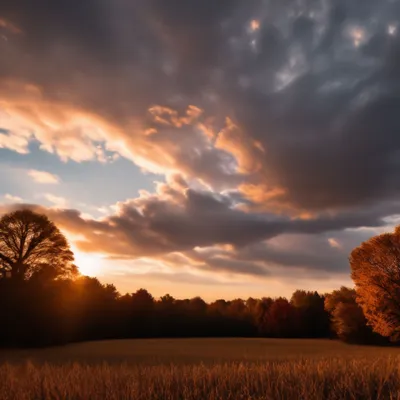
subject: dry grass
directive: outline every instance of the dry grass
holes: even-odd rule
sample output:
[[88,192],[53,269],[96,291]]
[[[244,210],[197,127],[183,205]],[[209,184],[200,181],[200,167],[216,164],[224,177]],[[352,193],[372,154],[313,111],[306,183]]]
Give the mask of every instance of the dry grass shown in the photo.
[[35,366],[29,363],[22,366],[3,365],[0,369],[0,398],[4,400],[47,399],[102,399],[106,400],[127,399],[159,400],[178,399],[196,400],[201,399],[332,399],[399,399],[400,379],[399,358],[387,358],[370,363],[365,360],[347,361],[337,359],[313,361],[309,360],[290,362],[270,362],[259,364],[234,363],[209,366],[160,366],[146,367],[122,365],[112,365],[86,366],[78,364],[60,366],[48,365]]
[[[400,355],[398,349],[351,346],[329,341],[261,340],[232,339],[224,340],[164,340],[97,342],[29,352],[1,352],[0,356],[9,358],[8,362],[0,366],[0,400],[49,399],[110,399],[133,399],[192,400],[211,399],[215,400],[230,399],[256,400],[267,399],[400,399]],[[125,360],[123,356],[124,348],[126,352]]]

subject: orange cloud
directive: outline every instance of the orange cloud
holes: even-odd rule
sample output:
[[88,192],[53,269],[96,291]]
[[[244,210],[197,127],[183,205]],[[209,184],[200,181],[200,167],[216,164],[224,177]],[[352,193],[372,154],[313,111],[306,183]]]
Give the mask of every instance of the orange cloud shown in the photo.
[[259,184],[243,184],[239,186],[239,191],[243,194],[245,198],[249,200],[254,204],[255,208],[265,209],[266,208],[275,208],[284,207],[283,203],[282,198],[286,193],[286,189],[279,187],[268,187],[267,185]]
[[280,214],[284,214],[294,218],[305,220],[310,220],[316,217],[318,213],[313,213],[305,209],[300,208],[292,204],[287,197],[288,193],[285,188],[277,186],[271,186],[261,183],[254,184],[246,183],[239,186],[238,190],[245,198],[251,202],[250,204],[243,203],[240,207],[241,209],[250,212],[259,211],[263,212],[265,211],[274,212]]
[[231,186],[236,184],[238,179],[233,172],[226,169],[226,158],[229,153],[229,148],[223,149],[213,145],[213,139],[202,131],[202,110],[191,104],[181,116],[176,110],[156,105],[149,110],[150,119],[145,122],[134,118],[122,121],[106,118],[65,100],[49,100],[40,87],[17,81],[0,81],[0,124],[7,132],[0,135],[0,146],[23,153],[28,153],[30,141],[34,139],[40,142],[40,148],[45,151],[56,154],[64,161],[73,160],[77,162],[95,160],[102,162],[113,161],[118,155],[128,158],[147,171],[163,174],[180,173],[190,178],[202,180],[209,183],[224,183]]
[[173,126],[177,128],[180,128],[185,125],[189,125],[193,123],[202,115],[203,111],[199,108],[193,105],[189,105],[184,116],[180,116],[177,111],[167,107],[159,106],[154,106],[149,109],[149,113],[154,117],[154,122],[169,126]]
[[[52,102],[46,99],[39,87],[14,81],[2,81],[0,85],[0,125],[7,130],[8,134],[0,134],[0,147],[6,148],[27,154],[30,141],[34,138],[40,142],[41,149],[56,154],[64,161],[70,159],[78,162],[91,160],[106,161],[105,152],[96,144],[111,139],[117,128],[102,118],[96,115],[63,102]],[[120,148],[120,143],[110,143],[114,148]]]
[[334,238],[330,238],[329,237],[328,242],[331,247],[341,249],[342,247],[342,246],[338,240]]
[[255,31],[259,29],[260,27],[260,21],[255,19],[251,21],[250,26],[252,31]]
[[260,144],[253,141],[244,135],[239,128],[230,118],[226,118],[226,126],[218,133],[215,145],[216,148],[220,149],[232,154],[235,158],[237,162],[237,170],[239,173],[248,174],[258,172],[262,166],[258,160],[257,153],[261,152]]

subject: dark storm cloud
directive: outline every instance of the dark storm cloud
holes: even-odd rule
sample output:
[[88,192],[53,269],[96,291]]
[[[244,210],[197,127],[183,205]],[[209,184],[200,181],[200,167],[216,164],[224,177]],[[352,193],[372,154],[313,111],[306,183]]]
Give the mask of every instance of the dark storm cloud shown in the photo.
[[[399,195],[400,120],[397,115],[400,104],[400,51],[399,2],[386,0],[328,1],[153,0],[145,1],[110,0],[54,1],[3,0],[0,4],[0,40],[0,82],[18,82],[38,86],[43,104],[39,110],[31,100],[0,93],[0,106],[15,112],[23,111],[35,119],[47,121],[48,102],[86,112],[104,119],[114,128],[113,133],[129,152],[157,164],[160,169],[177,170],[193,181],[198,179],[216,189],[236,189],[235,196],[213,194],[191,189],[184,191],[164,187],[164,193],[121,203],[119,213],[100,221],[86,220],[76,211],[47,211],[67,229],[84,234],[88,241],[79,244],[87,250],[101,250],[120,257],[190,251],[194,248],[225,244],[239,248],[290,233],[314,235],[354,227],[384,225],[383,217],[399,212],[396,200]],[[277,254],[273,248],[263,248],[265,259],[284,265],[292,265],[294,255]],[[205,135],[200,126],[210,116],[217,127],[222,128],[225,116],[231,117],[230,129]],[[203,117],[179,119],[191,103],[204,109]],[[294,215],[308,211],[309,220],[272,214],[280,207]],[[298,265],[318,265],[321,260],[316,256],[299,257]],[[215,268],[228,268],[228,261],[219,258],[212,261]],[[251,213],[233,207],[233,203],[246,203]],[[256,274],[262,272],[256,264],[244,265]],[[153,108],[153,113],[146,111],[157,104],[171,108]],[[229,268],[240,270],[234,259]]]
[[[400,48],[396,30],[400,7],[397,1],[322,2],[234,1],[136,1],[85,0],[81,2],[5,0],[0,6],[0,16],[20,29],[22,34],[12,35],[3,43],[0,70],[5,78],[23,79],[40,85],[48,96],[72,101],[103,116],[120,121],[134,117],[142,119],[147,108],[154,104],[172,105],[181,108],[192,102],[220,116],[231,113],[247,141],[257,140],[266,149],[265,153],[254,152],[253,156],[263,166],[251,181],[286,189],[279,201],[304,209],[353,206],[393,198],[399,194],[398,174],[399,126],[397,115],[399,89],[398,72]],[[204,156],[188,169],[192,174],[205,168],[219,169],[220,153],[202,146],[198,149]],[[186,149],[175,155],[184,166],[194,161],[185,156]],[[255,29],[251,29],[251,19],[258,20]],[[202,174],[211,182],[212,172]]]
[[[396,113],[399,91],[398,68],[399,41],[395,32],[399,11],[398,2],[379,2],[371,1],[360,3],[347,2],[332,8],[323,19],[327,22],[324,32],[318,33],[317,18],[312,21],[304,16],[293,19],[292,34],[289,38],[291,48],[285,50],[286,67],[282,70],[288,76],[281,76],[283,88],[274,92],[262,84],[262,74],[243,98],[236,97],[236,118],[245,133],[258,139],[267,150],[267,156],[263,157],[262,179],[270,185],[276,185],[285,189],[285,194],[276,200],[289,203],[296,207],[311,209],[322,209],[326,207],[345,207],[351,205],[367,205],[385,198],[397,198],[400,186],[396,183],[399,171],[397,159],[400,146],[398,138],[399,123]],[[292,58],[292,65],[286,61]]]
[[220,43],[222,34],[221,22],[228,21],[237,8],[239,2],[236,0],[222,0],[217,2],[210,0],[206,0],[201,2],[194,0],[183,1],[181,0],[173,0],[166,2],[162,0],[149,0],[149,13],[158,25],[162,39],[165,39],[166,46],[171,46],[171,50],[179,56],[179,61],[197,69],[215,64],[221,54],[218,52]]
[[109,11],[111,5],[108,1],[98,0],[73,1],[61,0],[54,1],[40,0],[33,2],[22,0],[3,1],[0,9],[2,17],[21,29],[25,34],[24,40],[31,46],[33,51],[42,49],[59,43],[77,45],[81,44],[82,48],[91,48],[95,50],[101,47],[104,48],[110,44],[109,39],[110,28]]

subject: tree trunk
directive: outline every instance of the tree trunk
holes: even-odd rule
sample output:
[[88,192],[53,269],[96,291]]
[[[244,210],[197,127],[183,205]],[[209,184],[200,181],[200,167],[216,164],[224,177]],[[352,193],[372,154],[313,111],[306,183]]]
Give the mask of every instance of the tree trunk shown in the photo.
[[14,281],[15,280],[19,281],[24,279],[25,272],[25,268],[23,264],[24,263],[16,263],[12,266],[11,273],[11,277]]

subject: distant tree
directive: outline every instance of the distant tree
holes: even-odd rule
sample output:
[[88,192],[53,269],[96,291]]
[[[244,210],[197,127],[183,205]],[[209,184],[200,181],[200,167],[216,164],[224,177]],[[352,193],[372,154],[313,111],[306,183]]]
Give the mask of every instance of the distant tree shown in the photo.
[[257,315],[258,309],[259,300],[251,297],[249,297],[246,301],[246,306],[248,311],[253,317]]
[[329,314],[324,307],[324,297],[314,290],[314,292],[301,290],[297,290],[293,294],[290,301],[295,308],[299,310],[300,316],[300,332],[303,337],[328,337],[330,332],[329,325]]
[[242,299],[235,299],[231,301],[230,300],[228,307],[227,312],[228,310],[229,315],[234,316],[238,318],[243,318],[247,310],[245,303]]
[[144,313],[152,311],[154,307],[154,299],[152,295],[145,289],[142,288],[133,293],[131,298],[132,306],[135,311],[139,311],[142,313]]
[[294,307],[299,308],[307,308],[311,306],[314,300],[314,295],[318,296],[318,292],[311,292],[303,290],[296,290],[292,295],[290,301]]
[[125,303],[127,313],[126,315],[128,326],[128,332],[135,337],[147,337],[153,335],[154,327],[154,320],[155,302],[153,296],[146,290],[142,288],[138,290],[129,297],[121,298]]
[[169,294],[165,294],[165,295],[160,297],[159,303],[163,305],[171,306],[173,305],[175,301],[174,297],[173,297]]
[[224,315],[226,312],[228,307],[228,303],[226,300],[222,299],[218,299],[210,304],[209,307],[209,311],[212,313],[219,315]]
[[198,296],[191,299],[190,300],[190,304],[189,302],[188,307],[189,311],[195,314],[203,314],[205,313],[207,309],[207,305],[206,302],[200,297]]
[[299,320],[300,315],[298,311],[287,299],[281,297],[274,300],[267,309],[263,319],[264,328],[263,331],[264,335],[272,337],[282,337],[286,338],[293,337],[298,337],[299,333]]
[[366,317],[373,330],[383,336],[388,337],[393,341],[400,341],[400,225],[393,233],[388,233],[376,236],[363,243],[352,251],[350,258],[350,263],[352,271],[352,277],[356,286],[357,296],[357,302],[361,306]]
[[0,220],[0,271],[4,275],[9,272],[11,278],[21,280],[28,279],[35,275],[43,276],[47,278],[66,277],[77,274],[77,267],[73,264],[74,258],[73,254],[65,237],[54,224],[44,215],[26,209],[17,211],[4,215]]
[[373,342],[375,338],[374,337],[371,329],[367,326],[367,322],[361,308],[356,301],[356,290],[345,287],[341,287],[340,290],[336,290],[331,293],[326,295],[325,300],[325,309],[330,313],[331,317],[332,329],[339,339],[349,342],[355,342],[366,343]]
[[272,305],[274,302],[273,298],[268,297],[264,297],[259,301],[258,305],[256,319],[256,325],[259,335],[264,336],[268,336],[270,332],[269,323],[269,310]]

